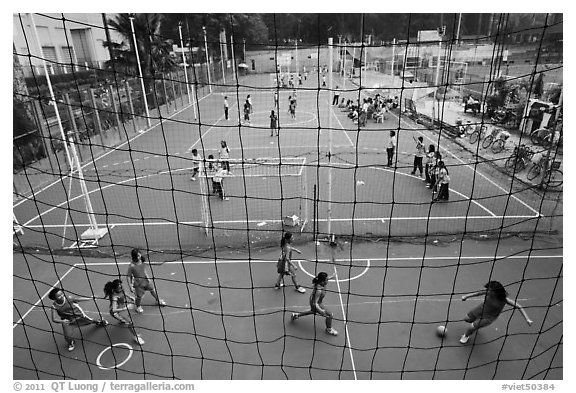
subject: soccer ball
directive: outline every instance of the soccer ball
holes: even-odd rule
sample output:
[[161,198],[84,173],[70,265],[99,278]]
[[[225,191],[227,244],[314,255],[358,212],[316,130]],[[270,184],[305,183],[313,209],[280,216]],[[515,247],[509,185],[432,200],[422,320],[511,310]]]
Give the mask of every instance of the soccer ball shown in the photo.
[[437,327],[437,331],[436,332],[439,337],[445,337],[447,333],[447,330],[445,326],[441,325]]

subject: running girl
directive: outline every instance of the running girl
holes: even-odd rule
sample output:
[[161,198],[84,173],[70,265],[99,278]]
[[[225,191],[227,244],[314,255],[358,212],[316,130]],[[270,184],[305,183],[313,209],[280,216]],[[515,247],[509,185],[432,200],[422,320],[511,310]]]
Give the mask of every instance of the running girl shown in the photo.
[[291,314],[291,320],[294,321],[303,316],[317,314],[325,317],[326,329],[326,333],[335,336],[339,333],[332,327],[333,313],[323,306],[323,301],[326,291],[326,286],[329,280],[333,279],[335,275],[329,276],[326,272],[321,272],[312,280],[313,288],[309,301],[310,305],[310,310],[304,312]]
[[106,283],[104,289],[105,298],[108,298],[110,302],[109,308],[111,316],[120,322],[120,324],[125,325],[129,328],[134,337],[134,341],[141,345],[145,344],[144,340],[141,337],[136,331],[133,325],[130,315],[127,315],[130,321],[125,318],[121,313],[128,310],[130,308],[126,300],[127,298],[134,302],[133,297],[125,293],[122,287],[122,283],[120,279],[116,279]]
[[292,261],[292,251],[302,254],[300,250],[291,246],[293,236],[291,232],[286,232],[281,240],[281,255],[278,261],[277,270],[279,275],[274,289],[278,289],[285,284],[283,284],[283,279],[285,275],[290,275],[296,290],[301,293],[305,293],[306,289],[299,285],[296,280],[296,272],[297,268]]
[[460,339],[460,343],[465,344],[467,343],[471,335],[479,329],[487,326],[493,323],[500,315],[506,304],[519,309],[519,310],[529,326],[531,326],[533,322],[528,316],[521,305],[513,300],[507,297],[508,294],[503,285],[497,281],[490,281],[483,286],[487,289],[462,296],[462,301],[466,301],[469,297],[484,296],[484,302],[472,309],[464,320],[472,324]]

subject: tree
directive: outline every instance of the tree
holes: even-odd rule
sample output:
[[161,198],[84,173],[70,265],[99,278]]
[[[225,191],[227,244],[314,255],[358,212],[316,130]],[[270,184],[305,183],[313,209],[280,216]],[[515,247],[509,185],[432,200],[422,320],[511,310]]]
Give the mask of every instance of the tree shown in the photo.
[[169,55],[172,45],[172,41],[164,39],[160,34],[161,27],[163,18],[162,14],[132,14],[122,13],[117,15],[114,19],[109,19],[108,24],[118,32],[123,38],[122,43],[111,43],[112,51],[114,57],[111,61],[118,61],[120,66],[127,67],[131,65],[136,68],[136,56],[134,50],[134,42],[130,17],[133,16],[134,32],[138,49],[138,54],[140,58],[140,64],[144,80],[146,95],[152,98],[151,103],[151,107],[156,107],[156,101],[154,91],[154,77],[156,73],[166,72],[171,70],[175,67],[176,61]]

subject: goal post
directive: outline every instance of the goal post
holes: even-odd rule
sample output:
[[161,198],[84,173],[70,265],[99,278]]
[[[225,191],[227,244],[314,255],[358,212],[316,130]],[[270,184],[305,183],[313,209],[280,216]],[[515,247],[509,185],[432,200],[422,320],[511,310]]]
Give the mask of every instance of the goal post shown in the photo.
[[214,189],[212,180],[219,164],[218,160],[205,160],[199,178],[200,182],[202,226],[207,236],[213,229],[226,230],[251,228],[255,230],[281,230],[284,224],[302,232],[309,219],[309,201],[306,171],[306,158],[300,157],[229,159],[230,173],[223,177],[223,187],[226,200],[222,200]]

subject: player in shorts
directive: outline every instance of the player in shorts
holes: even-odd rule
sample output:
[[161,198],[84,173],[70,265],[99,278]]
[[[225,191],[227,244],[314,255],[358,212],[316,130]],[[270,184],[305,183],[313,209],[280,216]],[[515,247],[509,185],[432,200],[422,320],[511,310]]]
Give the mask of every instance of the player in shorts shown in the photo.
[[326,291],[326,286],[329,280],[333,278],[335,274],[331,276],[324,272],[320,272],[312,281],[313,287],[309,302],[310,306],[310,310],[299,313],[291,313],[291,320],[294,321],[303,316],[317,314],[325,317],[326,329],[326,333],[335,336],[339,333],[332,327],[333,313],[323,306],[323,301]]
[[136,295],[135,302],[136,307],[135,311],[138,313],[142,313],[143,309],[141,305],[142,298],[148,290],[156,300],[159,306],[166,306],[165,301],[159,298],[155,288],[150,279],[147,272],[145,263],[145,258],[141,255],[140,250],[135,248],[131,252],[132,261],[127,272],[127,277],[129,285],[132,291]]
[[128,319],[124,317],[121,313],[130,309],[131,309],[132,304],[128,305],[127,299],[134,301],[133,297],[125,293],[123,289],[121,279],[116,279],[106,283],[104,289],[105,298],[108,298],[110,303],[109,308],[110,315],[115,319],[120,322],[120,324],[128,327],[133,335],[134,341],[141,345],[145,343],[141,336],[136,331],[133,325],[130,315],[128,313]]
[[62,324],[64,337],[68,345],[68,351],[73,351],[75,347],[75,342],[71,335],[73,326],[83,326],[93,324],[99,326],[105,326],[109,323],[104,319],[96,320],[88,317],[78,303],[83,301],[94,300],[96,297],[78,297],[66,294],[59,287],[55,287],[48,293],[48,298],[53,301],[52,308],[52,320],[56,323]]
[[490,325],[499,317],[506,304],[519,309],[519,310],[530,327],[533,322],[528,316],[521,305],[513,300],[507,297],[508,293],[500,282],[496,281],[490,281],[483,286],[487,289],[462,296],[462,302],[471,297],[480,296],[484,296],[484,302],[472,309],[464,320],[472,324],[460,339],[460,343],[466,344],[473,333],[479,329]]
[[296,290],[300,293],[305,293],[306,289],[299,285],[296,280],[296,272],[297,268],[292,261],[292,250],[300,254],[303,252],[291,246],[292,238],[292,232],[286,232],[281,240],[281,255],[278,261],[277,267],[278,277],[277,281],[275,285],[275,289],[280,289],[280,287],[284,285],[283,280],[285,275],[290,275]]

